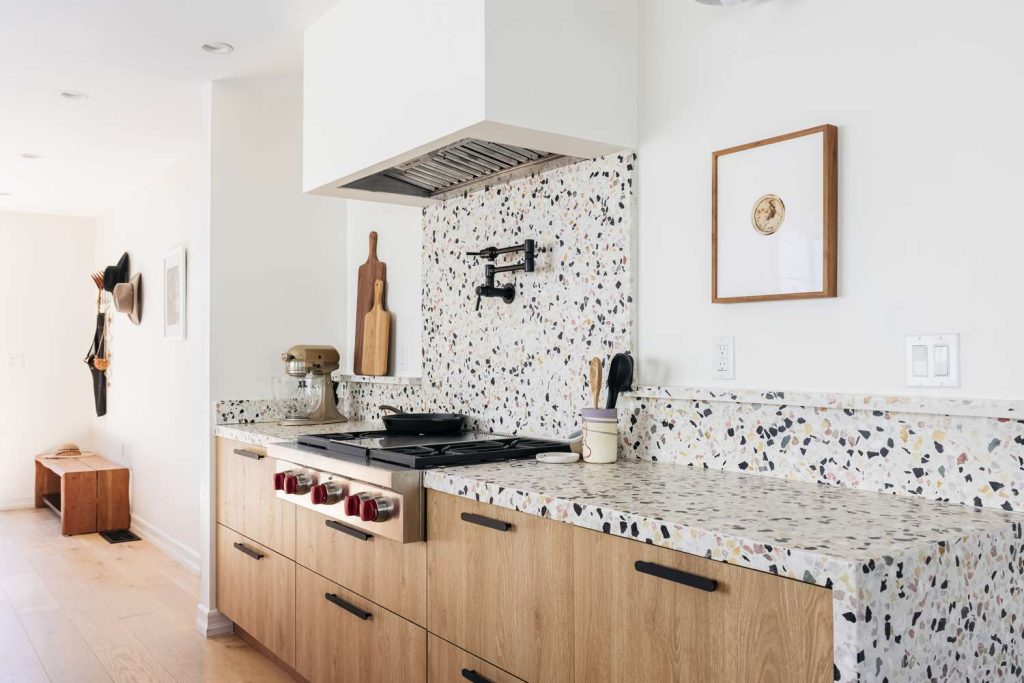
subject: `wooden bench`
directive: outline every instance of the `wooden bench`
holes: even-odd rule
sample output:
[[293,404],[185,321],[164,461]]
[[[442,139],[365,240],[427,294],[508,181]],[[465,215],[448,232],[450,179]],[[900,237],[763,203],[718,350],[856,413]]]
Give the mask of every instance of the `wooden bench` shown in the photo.
[[129,528],[131,521],[129,501],[129,470],[98,455],[88,454],[74,458],[54,458],[44,454],[36,457],[35,472],[35,507],[49,506],[60,516],[62,535],[73,535]]

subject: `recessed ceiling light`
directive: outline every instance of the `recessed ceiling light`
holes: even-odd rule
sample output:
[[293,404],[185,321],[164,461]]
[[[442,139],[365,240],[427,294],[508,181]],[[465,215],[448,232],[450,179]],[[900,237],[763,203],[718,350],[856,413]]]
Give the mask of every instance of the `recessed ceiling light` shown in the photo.
[[28,159],[32,160],[41,158],[41,155],[33,153],[21,153],[20,156],[21,158]]
[[228,54],[234,51],[234,46],[224,42],[212,42],[210,43],[206,43],[201,46],[201,49],[209,53],[216,54]]
[[58,93],[61,98],[71,100],[80,101],[88,99],[88,94],[84,92],[72,90],[59,90]]

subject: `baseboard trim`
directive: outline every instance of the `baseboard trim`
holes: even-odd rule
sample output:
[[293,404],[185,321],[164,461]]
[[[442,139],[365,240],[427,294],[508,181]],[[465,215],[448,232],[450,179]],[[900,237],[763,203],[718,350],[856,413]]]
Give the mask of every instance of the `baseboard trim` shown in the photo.
[[234,623],[223,614],[216,609],[210,609],[205,605],[201,603],[197,605],[196,622],[196,631],[208,638],[228,634],[234,632]]
[[22,498],[14,498],[0,499],[0,511],[5,510],[15,510],[20,509],[33,508],[35,504],[35,500],[34,497],[24,497]]
[[199,553],[186,546],[145,520],[133,514],[132,519],[131,530],[139,536],[175,560],[182,564],[196,575],[200,574],[200,560]]

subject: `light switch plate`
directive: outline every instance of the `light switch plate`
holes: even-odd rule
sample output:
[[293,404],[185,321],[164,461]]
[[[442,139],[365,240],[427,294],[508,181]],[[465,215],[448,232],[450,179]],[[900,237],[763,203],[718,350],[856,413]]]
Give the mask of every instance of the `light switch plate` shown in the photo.
[[935,387],[954,388],[960,386],[959,334],[941,334],[939,335],[906,336],[906,369],[907,387]]
[[734,337],[728,336],[718,336],[713,338],[712,353],[712,369],[714,378],[730,380],[735,378],[734,356]]
[[21,353],[12,353],[7,355],[7,367],[14,369],[21,369],[25,368],[25,355]]

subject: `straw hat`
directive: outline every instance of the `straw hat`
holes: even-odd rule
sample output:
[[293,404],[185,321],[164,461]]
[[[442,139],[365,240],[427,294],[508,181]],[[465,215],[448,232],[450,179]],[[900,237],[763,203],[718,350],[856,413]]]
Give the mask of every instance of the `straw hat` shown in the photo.
[[141,274],[135,273],[127,283],[119,283],[114,287],[113,298],[115,309],[119,312],[126,313],[130,321],[136,325],[140,325],[141,317]]
[[54,452],[53,455],[57,457],[72,457],[81,455],[81,450],[75,443],[66,443],[57,447]]

